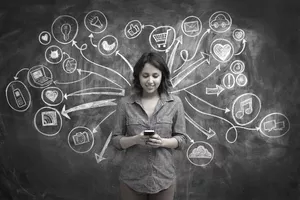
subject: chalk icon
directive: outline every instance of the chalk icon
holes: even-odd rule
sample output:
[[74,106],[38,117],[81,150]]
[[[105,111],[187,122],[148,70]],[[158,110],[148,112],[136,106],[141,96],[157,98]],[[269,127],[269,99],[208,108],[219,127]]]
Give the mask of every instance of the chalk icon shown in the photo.
[[72,136],[74,144],[77,146],[78,145],[80,145],[90,142],[89,136],[87,132],[85,131],[81,132],[78,132],[74,135]]
[[43,66],[39,66],[41,67],[37,67],[37,68],[30,71],[30,74],[34,82],[40,86],[42,86],[47,85],[51,80],[52,82],[52,79],[48,77],[47,76],[46,74]]
[[20,108],[21,108],[27,105],[27,104],[21,91],[19,88],[15,88],[12,84],[13,95],[15,99],[16,103],[19,109]]
[[252,99],[253,98],[249,98],[241,102],[240,106],[240,110],[236,113],[236,117],[239,119],[243,118],[243,117],[245,113],[249,115],[250,114],[253,112]]
[[169,29],[165,32],[154,34],[152,36],[154,39],[159,49],[161,46],[166,47],[166,43],[167,43],[168,36],[170,29]]
[[57,126],[58,122],[57,124],[57,118],[56,111],[45,111],[47,112],[43,112],[41,113],[42,117],[42,125],[45,126]]
[[273,130],[278,131],[278,130],[280,131],[284,129],[285,127],[285,123],[284,121],[276,122],[276,120],[269,120],[271,121],[267,121],[263,123],[264,127],[264,131],[265,130],[269,132]]

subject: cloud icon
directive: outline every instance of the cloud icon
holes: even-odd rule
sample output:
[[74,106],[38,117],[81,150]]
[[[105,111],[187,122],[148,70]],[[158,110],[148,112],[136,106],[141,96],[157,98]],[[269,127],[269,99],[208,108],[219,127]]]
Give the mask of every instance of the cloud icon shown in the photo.
[[189,158],[210,158],[208,159],[212,158],[212,155],[204,146],[200,145],[197,148],[193,149],[193,151],[189,154]]
[[214,18],[215,19],[211,21],[210,25],[215,28],[219,28],[219,27],[223,28],[227,28],[225,27],[231,24],[230,23],[229,21],[224,14],[219,14]]

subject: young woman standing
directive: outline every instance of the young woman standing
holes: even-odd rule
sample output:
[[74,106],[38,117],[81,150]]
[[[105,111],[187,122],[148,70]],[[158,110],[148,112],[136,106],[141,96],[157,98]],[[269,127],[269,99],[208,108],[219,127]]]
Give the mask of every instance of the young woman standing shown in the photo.
[[150,52],[142,55],[134,67],[133,80],[133,85],[134,93],[121,99],[118,104],[116,115],[116,122],[112,140],[113,144],[117,149],[126,151],[124,159],[121,167],[120,178],[120,189],[122,200],[173,200],[176,184],[176,175],[173,154],[173,149],[182,149],[186,142],[186,131],[183,105],[179,97],[169,94],[168,90],[170,86],[170,74],[166,62],[159,54]]

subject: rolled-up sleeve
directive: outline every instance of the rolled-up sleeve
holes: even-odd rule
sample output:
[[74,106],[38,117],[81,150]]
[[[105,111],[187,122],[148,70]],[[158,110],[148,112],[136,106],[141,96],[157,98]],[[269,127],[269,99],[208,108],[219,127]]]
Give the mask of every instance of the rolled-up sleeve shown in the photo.
[[116,111],[114,123],[115,125],[112,136],[112,144],[119,150],[123,150],[123,149],[120,144],[120,139],[125,136],[126,130],[126,120],[125,115],[126,117],[125,110],[125,103],[122,98],[118,103]]
[[183,149],[187,142],[186,131],[186,125],[185,123],[184,108],[181,100],[178,96],[176,100],[177,104],[177,112],[174,117],[173,125],[172,129],[173,136],[178,142],[178,146],[179,147],[175,148],[180,150]]

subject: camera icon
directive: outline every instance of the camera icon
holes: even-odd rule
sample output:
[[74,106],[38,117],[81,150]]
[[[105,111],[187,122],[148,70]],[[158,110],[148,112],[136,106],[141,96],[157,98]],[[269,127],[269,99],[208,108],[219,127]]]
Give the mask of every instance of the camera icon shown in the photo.
[[71,137],[73,137],[73,141],[76,146],[79,145],[80,145],[90,142],[88,134],[85,130],[84,132],[78,132],[74,135]]

